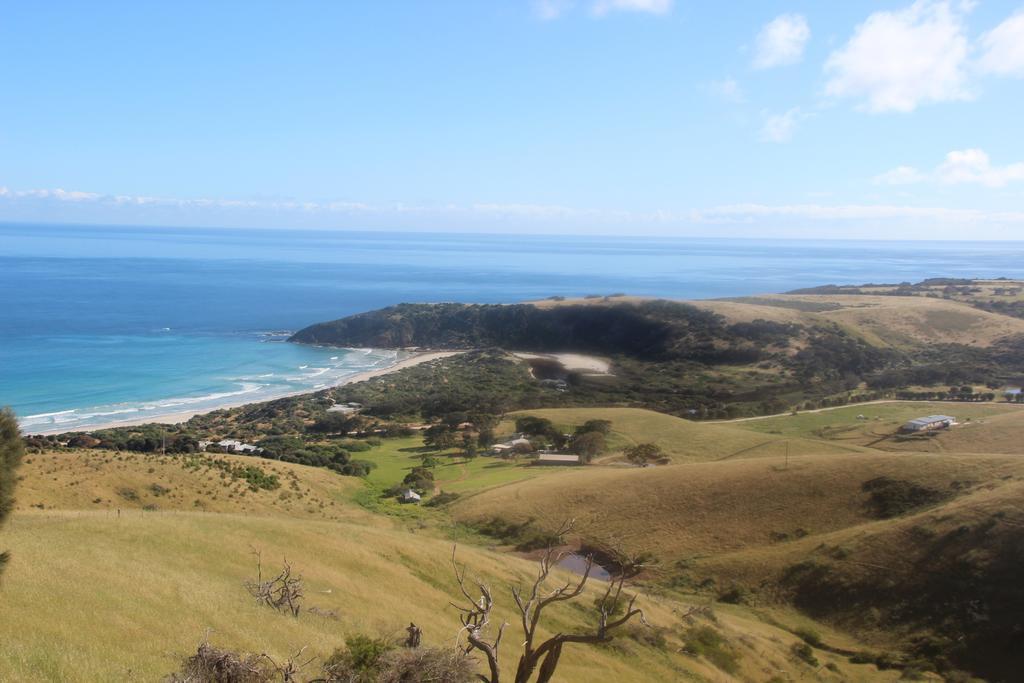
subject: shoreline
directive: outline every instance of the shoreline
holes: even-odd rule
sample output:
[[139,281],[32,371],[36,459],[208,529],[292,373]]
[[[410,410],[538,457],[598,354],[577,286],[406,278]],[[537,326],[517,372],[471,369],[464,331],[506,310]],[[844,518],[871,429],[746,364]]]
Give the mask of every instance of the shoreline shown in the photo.
[[[146,424],[180,424],[196,416],[220,410],[233,408],[318,392],[314,391],[296,391],[256,401],[236,401],[200,409],[107,422],[78,428],[21,429],[22,436],[36,435],[41,436],[66,433],[87,433],[104,429],[135,426]],[[414,351],[411,356],[402,359],[386,367],[361,372],[348,377],[319,391],[364,381],[392,373],[427,362],[460,354],[466,351]]]

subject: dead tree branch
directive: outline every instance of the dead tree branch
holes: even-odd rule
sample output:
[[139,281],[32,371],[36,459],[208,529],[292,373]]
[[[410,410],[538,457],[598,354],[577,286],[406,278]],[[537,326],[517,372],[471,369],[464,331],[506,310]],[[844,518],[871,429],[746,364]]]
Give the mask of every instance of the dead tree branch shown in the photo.
[[252,549],[257,561],[257,577],[256,581],[245,582],[245,586],[252,596],[256,599],[258,604],[266,605],[280,611],[288,612],[294,617],[298,617],[301,611],[301,605],[304,595],[303,583],[301,577],[292,575],[292,569],[286,558],[283,562],[283,569],[279,574],[265,582],[262,577],[262,566],[260,550]]
[[[603,594],[596,602],[597,622],[592,631],[583,633],[558,633],[537,644],[537,636],[544,610],[551,605],[576,599],[584,592],[594,564],[593,555],[588,555],[581,575],[549,590],[544,587],[552,571],[566,554],[556,549],[575,526],[572,520],[563,523],[556,533],[558,544],[549,546],[541,557],[536,577],[529,588],[512,587],[512,596],[519,613],[524,640],[513,683],[550,683],[558,664],[563,646],[568,643],[596,644],[611,640],[613,631],[637,617],[646,625],[642,610],[636,606],[637,595],[629,595],[624,592],[626,581],[638,575],[644,567],[642,560],[620,554],[617,574],[611,577]],[[490,675],[477,674],[483,683],[499,683],[498,651],[505,622],[501,626],[493,643],[483,640],[482,633],[489,622],[494,603],[490,589],[484,583],[476,581],[481,597],[475,599],[466,586],[466,567],[457,564],[453,547],[452,562],[457,582],[468,607],[452,603],[462,613],[460,617],[469,642],[464,651],[480,650],[488,660]]]

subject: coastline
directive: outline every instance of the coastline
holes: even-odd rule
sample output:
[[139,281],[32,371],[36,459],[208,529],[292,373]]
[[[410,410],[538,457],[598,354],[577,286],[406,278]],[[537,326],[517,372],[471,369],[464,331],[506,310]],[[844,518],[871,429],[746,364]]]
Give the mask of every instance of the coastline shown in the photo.
[[[90,432],[110,428],[136,426],[144,424],[179,424],[196,416],[224,409],[234,408],[288,397],[314,393],[309,391],[297,391],[257,401],[235,401],[196,410],[178,412],[142,418],[135,418],[98,424],[79,429],[54,428],[50,429],[22,429],[22,435],[48,435],[75,432]],[[427,362],[460,354],[465,351],[414,351],[411,356],[404,358],[389,366],[357,373],[338,382],[324,389],[355,383],[392,373]]]

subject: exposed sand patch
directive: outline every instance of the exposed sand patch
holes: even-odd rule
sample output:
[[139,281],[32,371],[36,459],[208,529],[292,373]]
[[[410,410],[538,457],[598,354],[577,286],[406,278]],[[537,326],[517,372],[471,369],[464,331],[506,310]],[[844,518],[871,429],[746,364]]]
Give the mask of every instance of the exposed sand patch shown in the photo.
[[537,353],[515,352],[515,356],[524,360],[537,359],[550,359],[559,362],[566,371],[577,372],[587,375],[611,375],[611,363],[606,359],[598,357],[574,353]]

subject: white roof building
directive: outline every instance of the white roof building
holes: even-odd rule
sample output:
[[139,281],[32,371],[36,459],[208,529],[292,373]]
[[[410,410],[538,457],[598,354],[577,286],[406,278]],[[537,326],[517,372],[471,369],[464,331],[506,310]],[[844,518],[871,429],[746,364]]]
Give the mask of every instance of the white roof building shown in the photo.
[[545,453],[540,453],[535,461],[536,465],[577,465],[581,464],[580,456],[571,454]]
[[956,423],[956,418],[951,416],[943,415],[933,415],[910,420],[902,425],[901,430],[907,432],[912,432],[936,429],[940,429],[949,427]]

